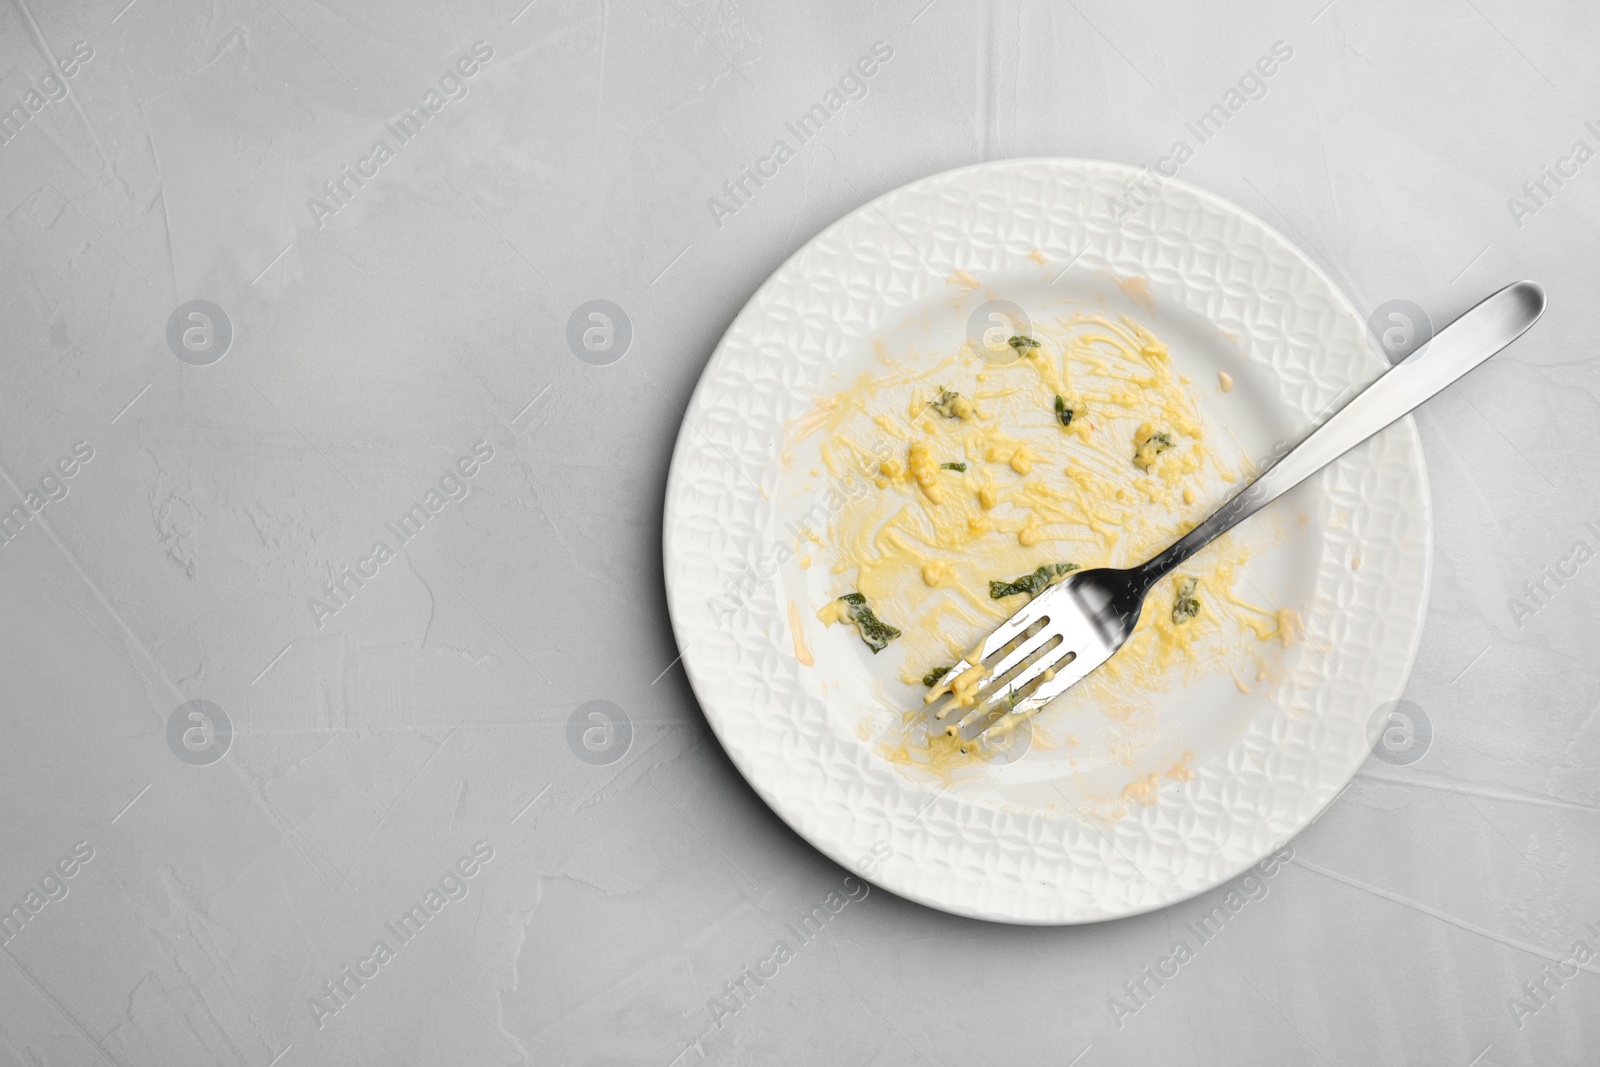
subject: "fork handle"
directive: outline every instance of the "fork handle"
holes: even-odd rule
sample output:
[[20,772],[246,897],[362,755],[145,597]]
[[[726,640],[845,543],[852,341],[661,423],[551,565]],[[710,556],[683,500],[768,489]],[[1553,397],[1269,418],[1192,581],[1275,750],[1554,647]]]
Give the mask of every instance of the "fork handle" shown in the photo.
[[1168,548],[1135,570],[1146,589],[1208,544],[1339,457],[1422,404],[1515,340],[1538,320],[1545,307],[1545,292],[1536,282],[1519,281],[1492,294],[1436,334],[1430,341],[1386,372],[1268,468],[1262,475]]

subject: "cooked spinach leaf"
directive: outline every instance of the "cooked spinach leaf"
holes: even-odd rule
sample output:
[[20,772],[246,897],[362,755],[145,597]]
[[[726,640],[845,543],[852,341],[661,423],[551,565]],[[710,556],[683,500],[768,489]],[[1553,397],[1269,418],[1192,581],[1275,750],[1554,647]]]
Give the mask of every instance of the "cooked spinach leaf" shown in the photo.
[[883,650],[889,641],[901,636],[902,631],[878,618],[868,604],[864,595],[858,592],[853,592],[837,598],[848,606],[850,619],[856,626],[863,640],[875,654]]
[[1190,577],[1185,579],[1179,583],[1171,616],[1174,624],[1181,624],[1197,616],[1201,607],[1199,600],[1194,595],[1197,589],[1198,579]]
[[938,394],[930,406],[946,418],[961,418],[971,414],[971,403],[962,398],[960,394],[945,387],[941,386]]
[[993,580],[989,581],[991,599],[1000,599],[1010,596],[1025,593],[1031,596],[1036,595],[1048,586],[1054,577],[1065,574],[1078,568],[1076,564],[1059,562],[1043,565],[1033,572],[1008,582]]
[[1150,433],[1139,443],[1132,462],[1141,469],[1148,470],[1154,463],[1158,455],[1174,445],[1173,437],[1168,433],[1163,431]]
[[1055,398],[1055,403],[1054,407],[1057,419],[1062,427],[1070,426],[1076,414],[1075,410],[1067,405],[1065,398],[1058,394]]

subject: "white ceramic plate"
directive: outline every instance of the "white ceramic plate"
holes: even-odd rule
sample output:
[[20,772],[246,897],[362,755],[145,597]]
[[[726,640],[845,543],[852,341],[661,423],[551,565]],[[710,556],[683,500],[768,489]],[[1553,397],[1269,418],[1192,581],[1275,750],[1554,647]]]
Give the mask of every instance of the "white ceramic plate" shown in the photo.
[[[860,736],[864,710],[894,688],[888,655],[877,664],[847,627],[822,628],[813,611],[837,591],[825,565],[800,569],[786,525],[818,502],[804,455],[782,461],[789,423],[876,363],[873,340],[955,352],[979,303],[1002,297],[1037,315],[1076,303],[1132,313],[1169,344],[1176,369],[1203,383],[1226,369],[1239,384],[1231,393],[1195,388],[1207,421],[1233,434],[1252,456],[1267,457],[1275,441],[1292,440],[1387,369],[1347,299],[1298,249],[1251,215],[1209,193],[1172,181],[1143,206],[1128,194],[1136,169],[1097,161],[1042,159],[983,164],[928,177],[885,195],[840,220],[802,248],[757,290],[715,351],[694,394],[671,465],[663,528],[668,603],[685,667],[708,720],[741,773],[782,818],[831,858],[901,896],[962,915],[1022,923],[1075,923],[1135,914],[1182,900],[1235,876],[1306,826],[1344,787],[1371,749],[1369,723],[1379,708],[1400,696],[1416,652],[1429,582],[1431,515],[1418,435],[1410,419],[1393,426],[1250,521],[1263,544],[1242,575],[1259,598],[1300,611],[1306,638],[1274,654],[1272,683],[1242,693],[1232,678],[1208,678],[1156,700],[1140,766],[1067,757],[1037,744],[1018,761],[989,766],[950,785],[894,767]],[[1194,780],[1163,785],[1157,804],[1102,818],[1123,783],[1192,750]],[[816,664],[798,663],[790,620],[797,614]],[[946,281],[961,269],[982,283],[975,292]]]

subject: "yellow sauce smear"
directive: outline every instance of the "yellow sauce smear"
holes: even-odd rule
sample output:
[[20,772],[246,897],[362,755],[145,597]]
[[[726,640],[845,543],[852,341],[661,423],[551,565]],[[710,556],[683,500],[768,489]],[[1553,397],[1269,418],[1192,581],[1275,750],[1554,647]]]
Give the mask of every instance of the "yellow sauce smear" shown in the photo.
[[814,658],[805,641],[800,611],[798,606],[792,599],[788,604],[788,617],[790,625],[794,653],[797,661],[803,666],[809,667],[815,664]]
[[[878,491],[852,496],[830,524],[835,596],[859,590],[880,619],[903,632],[889,647],[902,663],[901,681],[918,685],[927,671],[956,662],[990,631],[1026,603],[1027,593],[992,599],[990,581],[1009,582],[1046,564],[1071,563],[1082,569],[1140,563],[1171,543],[1232,494],[1250,465],[1218,458],[1194,398],[1171,366],[1167,346],[1132,318],[1078,314],[1034,323],[1031,346],[1011,365],[989,365],[967,351],[936,361],[914,356],[899,364],[878,347],[887,368],[826,399],[799,425],[802,433],[820,432],[823,463],[838,481],[846,471],[868,470]],[[1072,690],[1108,708],[1166,688],[1180,668],[1187,682],[1207,670],[1228,670],[1242,644],[1286,635],[1292,622],[1235,594],[1235,578],[1250,552],[1231,536],[1225,536],[1151,591],[1139,624],[1124,649]],[[986,754],[949,737],[916,729],[926,714],[918,702],[906,712],[900,736],[882,739],[877,750],[889,760],[943,774],[984,759]],[[1195,579],[1199,614],[1177,622],[1173,612],[1181,583]],[[1135,780],[1127,799],[1153,804],[1158,774]],[[828,624],[849,619],[836,601],[822,605],[816,616]],[[1166,776],[1180,781],[1189,774],[1185,761]]]

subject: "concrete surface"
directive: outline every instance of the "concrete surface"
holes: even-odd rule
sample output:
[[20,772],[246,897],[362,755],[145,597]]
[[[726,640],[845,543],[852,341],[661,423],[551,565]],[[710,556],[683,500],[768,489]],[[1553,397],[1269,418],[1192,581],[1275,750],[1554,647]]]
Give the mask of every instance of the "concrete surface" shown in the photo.
[[[0,1064],[970,1064],[1593,1063],[1600,1024],[1599,816],[1595,581],[1600,528],[1595,234],[1600,220],[1600,10],[1571,1],[1529,7],[1504,0],[1113,5],[1102,0],[779,4],[705,0],[366,2],[359,0],[13,0],[0,13],[0,146],[0,478],[11,521],[1,546],[0,906],[17,909],[0,952]],[[709,733],[681,672],[660,589],[659,526],[666,467],[684,403],[715,341],[763,277],[820,228],[875,195],[922,175],[982,159],[1048,154],[1154,163],[1278,41],[1293,54],[1184,165],[1180,176],[1242,204],[1300,243],[1364,311],[1404,298],[1442,322],[1519,276],[1545,283],[1552,307],[1535,331],[1420,414],[1438,523],[1431,610],[1409,694],[1419,745],[1369,766],[1217,936],[1188,933],[1226,890],[1144,917],[1083,928],[1022,929],[955,919],[864,888],[789,832],[742,783]],[[737,211],[707,205],[879,41],[893,56]],[[785,926],[836,891],[853,899],[806,941]],[[611,336],[583,337],[592,300],[610,301]]]

